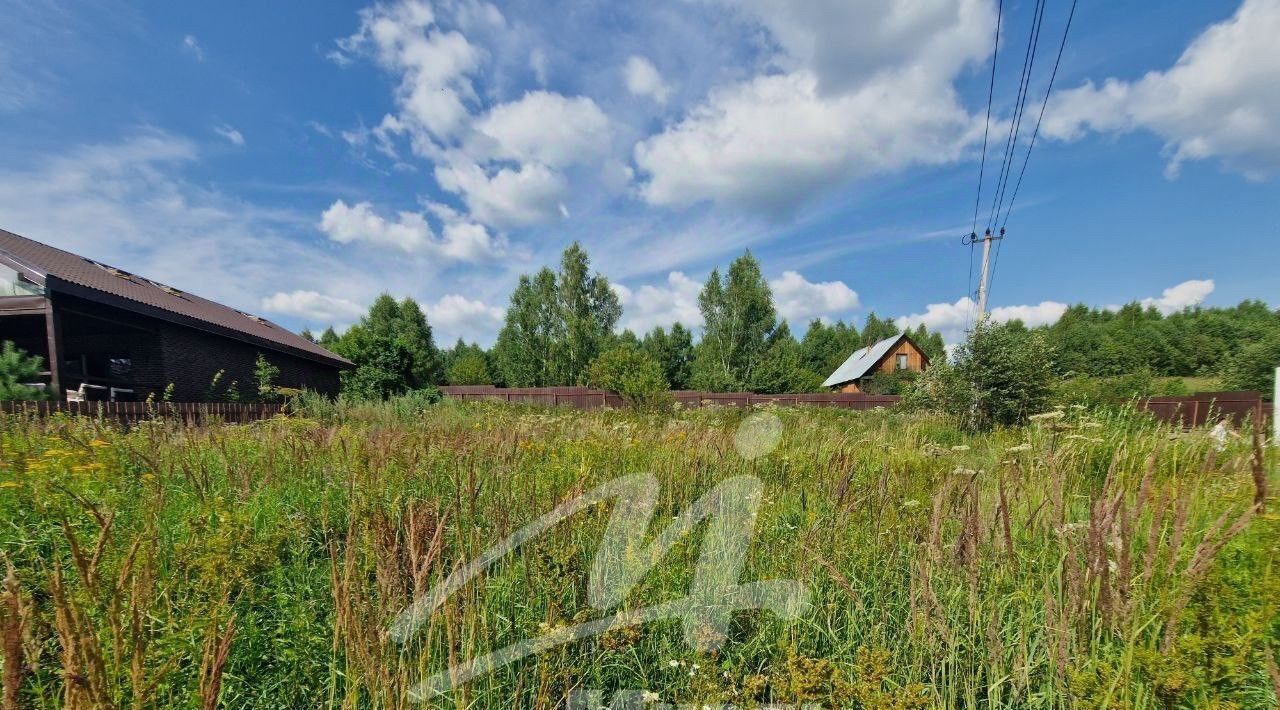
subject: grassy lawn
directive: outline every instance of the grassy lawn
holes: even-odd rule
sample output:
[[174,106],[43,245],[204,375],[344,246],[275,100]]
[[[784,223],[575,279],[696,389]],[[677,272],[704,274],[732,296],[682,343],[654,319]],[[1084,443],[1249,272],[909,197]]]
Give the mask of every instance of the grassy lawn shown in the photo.
[[[561,503],[620,476],[649,472],[660,482],[651,537],[719,483],[745,475],[763,486],[742,580],[797,580],[807,590],[809,605],[796,619],[757,609],[734,613],[723,645],[698,651],[676,619],[610,629],[495,669],[430,700],[424,707],[562,707],[573,691],[636,691],[644,702],[752,705],[779,703],[861,708],[1274,708],[1280,631],[1280,502],[1254,509],[1260,477],[1247,431],[1218,452],[1205,431],[1178,432],[1138,416],[1070,409],[1022,428],[970,436],[938,417],[889,411],[767,410],[783,427],[776,449],[737,436],[748,413],[725,408],[649,414],[446,404],[429,407],[350,407],[251,425],[190,429],[158,421],[126,431],[87,419],[0,419],[0,550],[7,573],[0,599],[5,688],[22,707],[408,707],[413,685],[466,660],[613,614],[592,606],[588,584],[612,506],[589,507],[534,538],[450,594],[402,646],[389,635],[392,619],[454,571]],[[621,603],[638,610],[688,595],[704,536],[701,529],[673,545]]]

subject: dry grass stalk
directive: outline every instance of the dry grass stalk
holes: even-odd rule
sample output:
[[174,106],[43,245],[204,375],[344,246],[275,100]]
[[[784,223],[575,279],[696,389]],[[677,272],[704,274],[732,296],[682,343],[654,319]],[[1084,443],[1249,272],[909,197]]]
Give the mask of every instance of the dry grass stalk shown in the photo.
[[1219,534],[1231,511],[1224,512],[1211,527],[1197,547],[1190,562],[1183,573],[1183,591],[1175,599],[1169,612],[1169,620],[1165,628],[1162,649],[1166,653],[1171,651],[1175,640],[1179,619],[1199,582],[1208,571],[1211,564],[1218,552],[1244,529],[1257,513],[1259,509],[1259,505],[1252,505],[1244,511],[1224,533]]
[[1255,488],[1254,502],[1260,514],[1264,512],[1268,495],[1268,487],[1267,474],[1265,466],[1265,454],[1260,426],[1254,425],[1252,432],[1252,444],[1251,471]]
[[1011,527],[1010,511],[1004,477],[1001,473],[998,478],[998,500],[997,517],[1001,519],[1001,528],[1006,552],[1010,559],[1014,561],[1014,550]]
[[55,612],[55,626],[62,651],[61,660],[64,683],[63,705],[69,709],[114,707],[108,687],[106,670],[95,631],[88,616],[75,599],[68,594],[60,567],[55,565],[50,578],[50,593]]
[[853,601],[861,613],[866,611],[864,603],[860,595],[849,580],[823,555],[817,553],[807,546],[802,544],[802,548],[809,554],[811,560],[815,562],[824,569],[841,590],[845,592]]
[[0,650],[3,654],[4,662],[3,689],[3,710],[16,710],[19,706],[21,687],[27,672],[27,667],[23,643],[24,639],[24,630],[31,612],[30,602],[23,599],[13,565],[6,559],[7,573],[3,583],[3,590],[0,594]]
[[201,658],[199,678],[199,693],[203,710],[215,710],[218,705],[224,669],[235,633],[235,614],[233,613],[221,631],[216,624],[211,624],[206,634]]
[[1278,702],[1280,702],[1280,665],[1277,665],[1274,655],[1269,649],[1266,653],[1266,661],[1269,678],[1271,682],[1272,688]]

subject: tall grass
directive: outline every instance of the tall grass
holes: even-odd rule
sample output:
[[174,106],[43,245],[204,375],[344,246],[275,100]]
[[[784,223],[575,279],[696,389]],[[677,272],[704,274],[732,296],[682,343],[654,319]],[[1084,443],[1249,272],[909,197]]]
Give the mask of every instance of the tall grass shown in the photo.
[[[0,419],[0,644],[5,707],[409,707],[408,689],[428,675],[510,644],[604,615],[587,604],[586,579],[609,516],[607,505],[585,511],[526,545],[454,594],[405,648],[388,638],[391,619],[454,570],[559,503],[619,475],[649,471],[663,491],[651,536],[719,481],[746,473],[762,480],[765,493],[744,579],[798,579],[810,588],[812,607],[793,622],[754,610],[735,615],[728,643],[712,654],[691,651],[677,621],[619,629],[528,658],[457,688],[433,707],[561,707],[575,690],[646,691],[668,703],[802,703],[861,708],[1273,708],[1280,683],[1280,527],[1268,454],[1245,433],[1220,451],[1204,431],[1179,432],[1130,413],[1069,410],[1022,428],[969,436],[941,417],[885,411],[773,410],[786,427],[778,449],[748,461],[735,451],[733,435],[746,413],[731,409],[687,410],[673,414],[557,411],[482,404],[314,405],[298,416],[243,426],[182,427],[160,420],[125,430],[91,418]],[[699,553],[697,536],[676,546],[625,602],[628,609],[649,606],[687,594]]]

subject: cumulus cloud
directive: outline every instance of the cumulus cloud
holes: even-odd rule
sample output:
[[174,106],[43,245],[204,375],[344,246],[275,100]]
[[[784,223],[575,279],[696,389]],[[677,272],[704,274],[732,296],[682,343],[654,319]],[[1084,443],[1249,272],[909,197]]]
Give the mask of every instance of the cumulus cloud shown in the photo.
[[1106,132],[1146,129],[1166,140],[1167,176],[1175,177],[1184,162],[1218,157],[1225,166],[1258,180],[1280,169],[1280,90],[1280,52],[1275,51],[1274,40],[1280,33],[1280,4],[1272,0],[1245,0],[1233,16],[1206,29],[1190,44],[1170,69],[1150,72],[1138,80],[1106,79],[1100,87],[1091,82],[1056,94],[1047,113],[1043,131],[1047,137],[1073,140],[1091,131]]
[[652,62],[645,57],[634,55],[629,57],[624,68],[624,77],[628,91],[634,96],[650,98],[660,104],[665,104],[670,92],[670,88],[665,82]]
[[739,11],[765,29],[783,49],[774,62],[788,71],[768,73],[712,91],[708,98],[664,131],[636,145],[635,161],[648,178],[641,187],[642,196],[653,205],[682,205],[707,201],[775,212],[791,210],[812,195],[841,181],[916,165],[945,163],[959,159],[982,128],[958,101],[952,81],[965,66],[988,55],[995,10],[987,0],[942,0],[926,3],[852,3],[841,0],[826,0],[805,4],[760,0],[740,4]]
[[769,282],[779,313],[791,323],[802,324],[815,317],[819,317],[851,311],[859,306],[858,294],[841,281],[811,282],[795,271],[785,271],[782,276]]
[[563,200],[568,199],[568,182],[559,174],[540,164],[524,164],[515,169],[504,167],[492,173],[474,163],[461,161],[454,164],[436,166],[435,177],[443,189],[461,196],[472,216],[481,222],[501,228],[519,227],[549,221],[564,213]]
[[438,139],[451,137],[470,115],[463,101],[477,98],[469,77],[480,65],[485,53],[455,30],[447,31],[436,26],[436,14],[429,4],[415,0],[390,4],[378,4],[360,11],[360,26],[356,33],[338,41],[339,50],[330,56],[340,63],[349,62],[354,54],[371,51],[380,67],[400,77],[395,97],[403,119]]
[[[497,229],[526,226],[566,216],[567,179],[562,171],[570,166],[602,160],[610,146],[612,131],[608,117],[591,98],[538,90],[511,101],[488,104],[492,96],[477,91],[474,84],[493,55],[467,37],[474,32],[482,35],[507,26],[500,10],[486,3],[447,3],[433,6],[419,0],[405,0],[394,3],[379,3],[360,12],[360,26],[355,33],[339,41],[333,59],[346,64],[358,56],[368,56],[399,81],[395,94],[397,112],[384,117],[376,126],[344,132],[344,138],[358,150],[371,143],[374,149],[402,165],[396,146],[405,139],[415,155],[431,162],[438,185],[462,199],[471,219]],[[546,54],[536,50],[529,58],[531,69],[545,82]]]
[[426,306],[426,314],[432,326],[439,334],[438,339],[443,343],[460,337],[469,341],[486,338],[502,324],[505,314],[505,309],[456,294],[449,294]]
[[1141,304],[1145,307],[1153,307],[1166,315],[1186,309],[1200,304],[1215,290],[1215,282],[1211,280],[1189,280],[1163,290],[1162,295],[1157,298],[1143,298]]
[[241,132],[228,124],[223,124],[214,128],[214,132],[236,146],[245,146],[245,138]]
[[657,285],[647,284],[633,290],[620,284],[612,284],[624,309],[623,326],[641,335],[658,326],[666,327],[678,322],[688,328],[700,327],[703,322],[698,303],[698,294],[703,286],[680,271],[669,272],[666,283]]
[[409,212],[401,212],[396,220],[388,220],[374,213],[371,203],[361,202],[350,207],[344,200],[337,200],[323,213],[319,227],[331,240],[345,244],[360,242],[396,247],[407,252],[416,251],[429,243],[432,237],[430,226],[422,215]]
[[[965,329],[970,326],[977,312],[976,302],[965,296],[954,303],[927,304],[924,312],[897,317],[894,322],[903,328],[913,328],[923,323],[929,330],[941,332],[948,343],[954,343],[964,339]],[[1139,302],[1143,307],[1153,307],[1166,315],[1200,304],[1213,292],[1215,285],[1213,280],[1189,280],[1163,290],[1161,297],[1142,298]],[[1064,303],[1046,300],[1038,304],[1002,306],[991,309],[990,318],[996,322],[1022,321],[1029,327],[1054,324],[1070,306]],[[1106,307],[1112,310],[1119,310],[1119,306],[1112,305]]]
[[[924,312],[901,316],[893,320],[900,328],[907,329],[923,324],[931,331],[940,332],[948,343],[954,343],[964,339],[965,329],[970,326],[977,313],[976,303],[970,297],[964,297],[953,303],[942,303],[928,304]],[[1019,319],[1029,327],[1052,324],[1057,321],[1068,308],[1067,304],[1054,301],[1043,301],[1039,304],[1004,306],[992,308],[989,315],[992,321],[1001,323]]]
[[585,161],[600,155],[607,149],[609,141],[609,121],[592,99],[584,97],[567,97],[547,91],[532,91],[518,100],[495,106],[476,123],[476,131],[492,141],[493,157],[527,163],[536,163],[550,167],[562,167]]
[[296,290],[291,292],[278,292],[262,299],[261,304],[262,309],[267,312],[297,317],[309,323],[329,325],[340,323],[348,323],[362,316],[365,309],[358,304],[348,300],[327,295],[311,290]]
[[424,214],[402,211],[392,220],[377,214],[369,202],[360,202],[351,206],[341,199],[334,202],[322,215],[319,227],[331,240],[342,244],[363,243],[396,248],[408,253],[419,252],[456,261],[475,262],[499,256],[505,251],[500,240],[494,239],[482,225],[460,220],[447,220],[440,238],[436,238]]
[[323,292],[329,284],[342,283],[348,286],[347,298],[372,299],[379,287],[405,289],[404,281],[393,277],[374,285],[359,262],[335,258],[300,236],[309,233],[310,217],[279,207],[267,208],[235,198],[183,178],[182,171],[200,159],[196,142],[155,129],[141,130],[116,142],[64,147],[56,152],[31,155],[25,168],[19,161],[0,169],[0,214],[4,214],[5,228],[52,245],[137,273],[249,312],[260,309],[264,295],[298,290]]

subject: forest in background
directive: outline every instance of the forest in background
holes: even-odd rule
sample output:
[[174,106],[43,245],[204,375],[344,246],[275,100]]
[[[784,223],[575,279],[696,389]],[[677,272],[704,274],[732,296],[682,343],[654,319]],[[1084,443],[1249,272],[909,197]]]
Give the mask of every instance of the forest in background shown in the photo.
[[[330,327],[314,340],[357,363],[357,369],[344,376],[344,391],[352,396],[377,398],[434,385],[494,385],[514,387],[605,384],[623,374],[651,387],[768,393],[820,391],[822,381],[856,350],[902,331],[892,320],[869,313],[861,324],[813,319],[799,339],[779,313],[759,262],[749,251],[709,275],[698,298],[703,321],[700,333],[680,322],[641,334],[617,329],[623,310],[605,275],[591,271],[589,255],[576,243],[564,251],[559,267],[522,276],[511,296],[503,326],[493,348],[459,340],[450,347],[437,348],[427,316],[414,300],[380,296],[366,316],[340,336]],[[1113,310],[1075,304],[1052,325],[1029,328],[1017,320],[1001,325],[1016,337],[1039,336],[1047,346],[1052,376],[1080,399],[1121,398],[1146,394],[1180,394],[1202,388],[1257,389],[1270,397],[1274,368],[1280,361],[1280,312],[1259,301],[1245,301],[1233,307],[1194,307],[1170,315],[1134,302]],[[947,360],[943,336],[922,324],[906,331],[935,364]],[[904,393],[916,375],[878,375],[867,389],[874,393]]]

